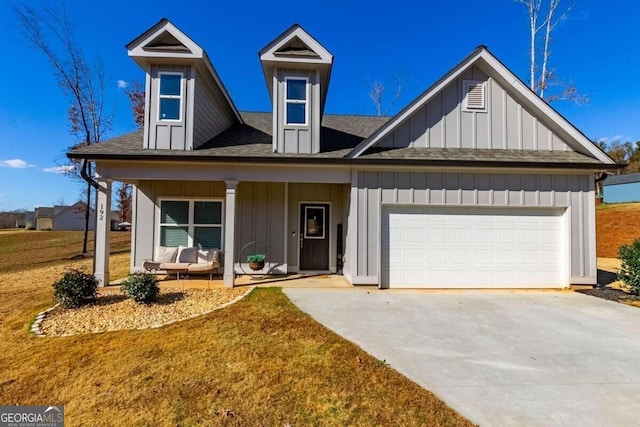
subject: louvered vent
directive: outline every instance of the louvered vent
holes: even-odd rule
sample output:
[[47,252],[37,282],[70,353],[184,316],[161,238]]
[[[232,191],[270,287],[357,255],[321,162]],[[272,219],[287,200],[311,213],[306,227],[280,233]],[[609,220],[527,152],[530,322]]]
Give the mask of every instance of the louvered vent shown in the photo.
[[465,99],[464,104],[465,110],[474,111],[482,111],[486,110],[485,81],[470,81],[464,80],[464,89]]

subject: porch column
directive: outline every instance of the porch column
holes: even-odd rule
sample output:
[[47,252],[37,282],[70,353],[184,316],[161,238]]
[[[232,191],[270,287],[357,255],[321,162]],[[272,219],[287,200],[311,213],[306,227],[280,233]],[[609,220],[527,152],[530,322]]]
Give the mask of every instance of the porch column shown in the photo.
[[111,182],[104,180],[98,180],[99,187],[97,193],[95,238],[94,261],[94,277],[98,280],[101,287],[109,284],[109,266],[110,244],[111,218],[110,220],[111,204]]
[[235,223],[236,201],[236,189],[239,181],[229,180],[225,180],[226,188],[225,211],[224,246],[224,270],[223,279],[225,287],[233,287],[235,274],[234,269],[234,261],[235,253],[234,249],[235,235]]

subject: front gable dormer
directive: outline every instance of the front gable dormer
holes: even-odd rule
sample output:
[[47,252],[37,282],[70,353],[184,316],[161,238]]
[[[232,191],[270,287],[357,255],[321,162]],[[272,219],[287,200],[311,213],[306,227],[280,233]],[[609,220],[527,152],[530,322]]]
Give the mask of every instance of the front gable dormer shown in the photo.
[[300,26],[295,24],[259,52],[263,70],[273,107],[273,151],[280,153],[317,153],[322,151],[320,136],[321,122],[325,104],[333,60],[333,56]]
[[189,150],[196,149],[234,124],[242,121],[240,116],[223,84],[204,50],[168,20],[163,19],[127,45],[129,56],[144,69],[146,74],[145,94],[145,120],[143,148],[148,149]]

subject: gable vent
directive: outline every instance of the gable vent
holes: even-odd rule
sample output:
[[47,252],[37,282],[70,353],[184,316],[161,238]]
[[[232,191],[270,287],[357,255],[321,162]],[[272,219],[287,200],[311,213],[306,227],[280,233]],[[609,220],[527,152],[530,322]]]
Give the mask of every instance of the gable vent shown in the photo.
[[486,110],[486,96],[485,91],[486,85],[484,81],[478,81],[464,80],[463,85],[464,93],[465,97],[464,102],[464,109],[470,111],[482,111]]

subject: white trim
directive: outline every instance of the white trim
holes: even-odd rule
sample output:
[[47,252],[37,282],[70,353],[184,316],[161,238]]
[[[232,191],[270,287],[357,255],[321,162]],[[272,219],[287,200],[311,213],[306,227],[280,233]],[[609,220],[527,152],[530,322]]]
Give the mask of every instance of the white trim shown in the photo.
[[[225,200],[219,197],[215,198],[178,196],[174,197],[170,196],[162,196],[156,198],[155,209],[155,215],[154,230],[155,234],[154,243],[154,248],[160,245],[161,226],[175,225],[177,227],[187,227],[188,238],[186,246],[193,247],[194,245],[193,239],[196,226],[201,227],[220,228],[221,232],[220,241],[220,247],[215,249],[225,250],[224,245],[225,229],[224,225],[225,221]],[[165,224],[160,222],[161,210],[161,203],[165,201],[188,201],[188,224]],[[221,202],[221,221],[220,225],[202,224],[197,224],[193,223],[195,210],[194,206],[195,202]]]
[[[165,18],[158,22],[158,23],[126,45],[128,51],[128,55],[134,59],[143,69],[148,72],[151,58],[169,58],[173,61],[185,59],[191,59],[202,60],[207,70],[220,89],[228,104],[239,122],[244,123],[226,88],[222,82],[218,74],[205,51],[182,31]],[[189,52],[173,51],[161,51],[145,50],[144,46],[155,39],[164,32],[168,32],[189,49]],[[147,87],[147,93],[150,93],[148,89]]]
[[[185,76],[184,72],[178,71],[158,71],[158,88],[156,101],[157,103],[157,122],[173,122],[175,123],[183,121],[184,113],[184,97]],[[180,75],[180,94],[176,96],[177,95],[161,95],[161,83],[163,75]],[[161,99],[178,99],[180,108],[179,109],[179,119],[163,119],[161,116]]]
[[379,281],[377,276],[353,276],[351,281],[352,285],[379,285]]
[[596,285],[597,283],[597,278],[595,277],[579,277],[575,276],[577,277],[570,277],[570,285]]
[[[309,97],[310,93],[309,88],[309,77],[303,76],[288,75],[284,77],[284,84],[283,97],[284,107],[283,112],[284,122],[284,126],[303,127],[307,127],[309,123]],[[289,80],[301,80],[305,81],[305,100],[288,99],[287,95],[288,89],[288,84]],[[301,104],[305,106],[305,116],[304,123],[289,123],[287,115],[287,108],[288,104]]]
[[[331,64],[333,57],[330,52],[326,49],[300,26],[296,24],[291,27],[273,41],[266,46],[259,52],[260,60],[276,62],[277,61],[313,63],[320,63]],[[275,55],[275,52],[288,43],[297,36],[306,46],[321,58],[311,58],[307,57],[295,58],[288,57],[282,58]]]
[[296,242],[297,252],[297,262],[298,272],[306,272],[311,270],[300,270],[300,239],[303,238],[302,230],[300,230],[300,226],[302,218],[302,210],[301,208],[303,204],[316,205],[329,205],[329,215],[325,215],[325,229],[328,225],[329,230],[328,237],[325,232],[325,237],[328,241],[328,259],[327,257],[328,264],[327,266],[329,271],[331,267],[331,251],[333,234],[330,230],[332,222],[333,208],[331,201],[298,201],[297,212],[297,222],[296,226],[298,238]]
[[[487,94],[486,88],[487,86],[486,81],[478,80],[463,80],[463,91],[462,95],[463,101],[463,111],[468,112],[487,112]],[[480,88],[481,98],[481,106],[469,106],[469,101],[470,87]]]
[[[533,109],[532,115],[545,117],[554,124],[573,141],[564,141],[571,146],[572,142],[606,165],[615,163],[612,159],[599,149],[582,133],[532,91],[485,48],[481,47],[477,49],[438,81],[407,106],[372,135],[356,146],[346,157],[351,158],[357,158],[369,148],[384,138],[428,102],[442,90],[478,62],[493,71],[502,80],[496,80],[499,84],[507,85],[504,90],[511,89]],[[572,145],[573,149],[579,148]]]

